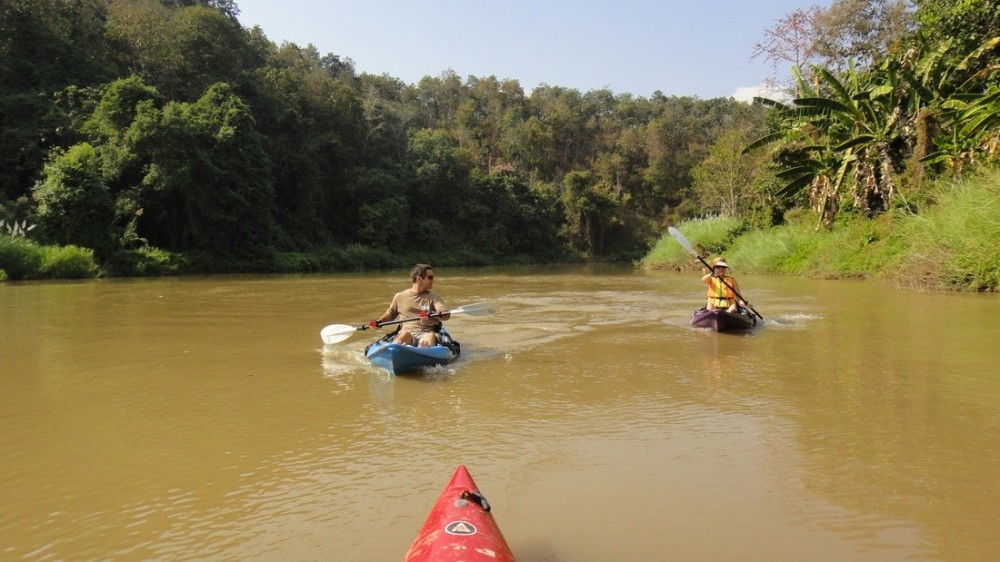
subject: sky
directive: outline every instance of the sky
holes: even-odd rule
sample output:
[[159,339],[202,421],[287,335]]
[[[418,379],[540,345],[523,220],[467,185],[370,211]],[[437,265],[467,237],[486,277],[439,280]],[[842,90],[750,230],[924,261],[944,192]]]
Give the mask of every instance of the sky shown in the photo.
[[774,70],[762,57],[750,60],[755,46],[778,21],[794,11],[816,5],[827,8],[832,0],[494,0],[236,0],[241,24],[247,28],[259,26],[270,41],[279,44],[290,42],[302,47],[313,44],[322,56],[329,53],[353,60],[357,73],[384,74],[415,85],[425,76],[437,77],[450,70],[465,80],[470,76],[517,80],[526,93],[542,84],[576,89],[582,92],[606,88],[617,94],[648,98],[657,90],[667,96],[728,97],[749,101],[769,77],[786,78],[788,69]]

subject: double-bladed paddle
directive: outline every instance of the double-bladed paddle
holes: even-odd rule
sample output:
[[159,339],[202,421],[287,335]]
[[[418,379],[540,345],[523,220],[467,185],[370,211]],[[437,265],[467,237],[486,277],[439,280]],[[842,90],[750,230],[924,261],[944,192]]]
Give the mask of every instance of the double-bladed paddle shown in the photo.
[[[369,329],[369,325],[352,326],[343,324],[332,324],[323,328],[320,334],[324,344],[335,344],[350,338],[355,332]],[[446,314],[454,315],[463,314],[476,317],[493,315],[499,310],[495,302],[483,302],[463,306],[443,313],[432,312],[427,317],[434,317]],[[379,327],[419,320],[422,318],[418,316],[376,323]]]
[[[668,230],[672,237],[676,239],[687,252],[694,256],[707,268],[709,272],[713,272],[713,268],[698,254],[683,234],[676,227],[668,227]],[[748,302],[738,291],[722,278],[719,280],[727,287],[741,300],[747,304],[747,308],[755,315],[762,320],[765,320],[757,311],[750,306]]]

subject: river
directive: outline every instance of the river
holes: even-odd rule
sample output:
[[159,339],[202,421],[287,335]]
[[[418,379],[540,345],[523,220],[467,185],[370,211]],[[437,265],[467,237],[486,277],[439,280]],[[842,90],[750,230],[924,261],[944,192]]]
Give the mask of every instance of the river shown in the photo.
[[499,312],[491,317],[455,316],[447,325],[464,350],[458,362],[417,376],[392,377],[366,364],[362,349],[376,337],[370,331],[325,348],[317,335],[324,324],[360,324],[382,313],[392,293],[408,286],[407,271],[305,276],[241,276],[0,284],[0,560],[311,560],[400,561],[457,464],[468,466],[519,561],[724,560],[798,561],[995,560],[1000,550],[1000,379],[992,352],[1000,340],[1000,299],[995,295],[921,293],[868,282],[738,275],[741,291],[766,320],[747,334],[718,334],[689,327],[690,314],[704,299],[698,273],[642,272],[612,265],[470,269],[437,268],[435,288],[452,307],[492,300]]

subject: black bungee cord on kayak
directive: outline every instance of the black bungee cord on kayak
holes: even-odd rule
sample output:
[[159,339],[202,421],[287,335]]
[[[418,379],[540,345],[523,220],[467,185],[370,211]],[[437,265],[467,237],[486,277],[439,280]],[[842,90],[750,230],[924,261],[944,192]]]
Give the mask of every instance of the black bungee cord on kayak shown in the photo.
[[478,491],[463,491],[460,497],[463,500],[470,501],[480,506],[485,512],[490,512],[491,510],[489,503],[483,495]]

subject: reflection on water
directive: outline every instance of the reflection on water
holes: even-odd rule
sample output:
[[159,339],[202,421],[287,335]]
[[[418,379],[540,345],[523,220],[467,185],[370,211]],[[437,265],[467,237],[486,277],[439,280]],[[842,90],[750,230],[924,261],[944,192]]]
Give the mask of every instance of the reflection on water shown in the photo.
[[729,335],[691,328],[689,321],[704,292],[696,276],[601,267],[437,271],[438,289],[453,307],[491,299],[501,306],[496,317],[453,317],[448,326],[464,348],[458,361],[417,376],[394,377],[368,364],[362,350],[375,336],[363,334],[323,347],[318,330],[329,323],[357,324],[384,308],[386,299],[405,284],[406,273],[297,277],[247,277],[0,286],[0,551],[4,560],[116,559],[121,560],[400,560],[455,465],[468,464],[520,561],[633,560],[767,560],[992,560],[1000,545],[994,522],[1000,492],[1000,388],[990,350],[1000,334],[995,326],[954,319],[986,317],[1000,309],[995,297],[909,293],[863,283],[745,277],[741,288],[767,320],[750,333]]

